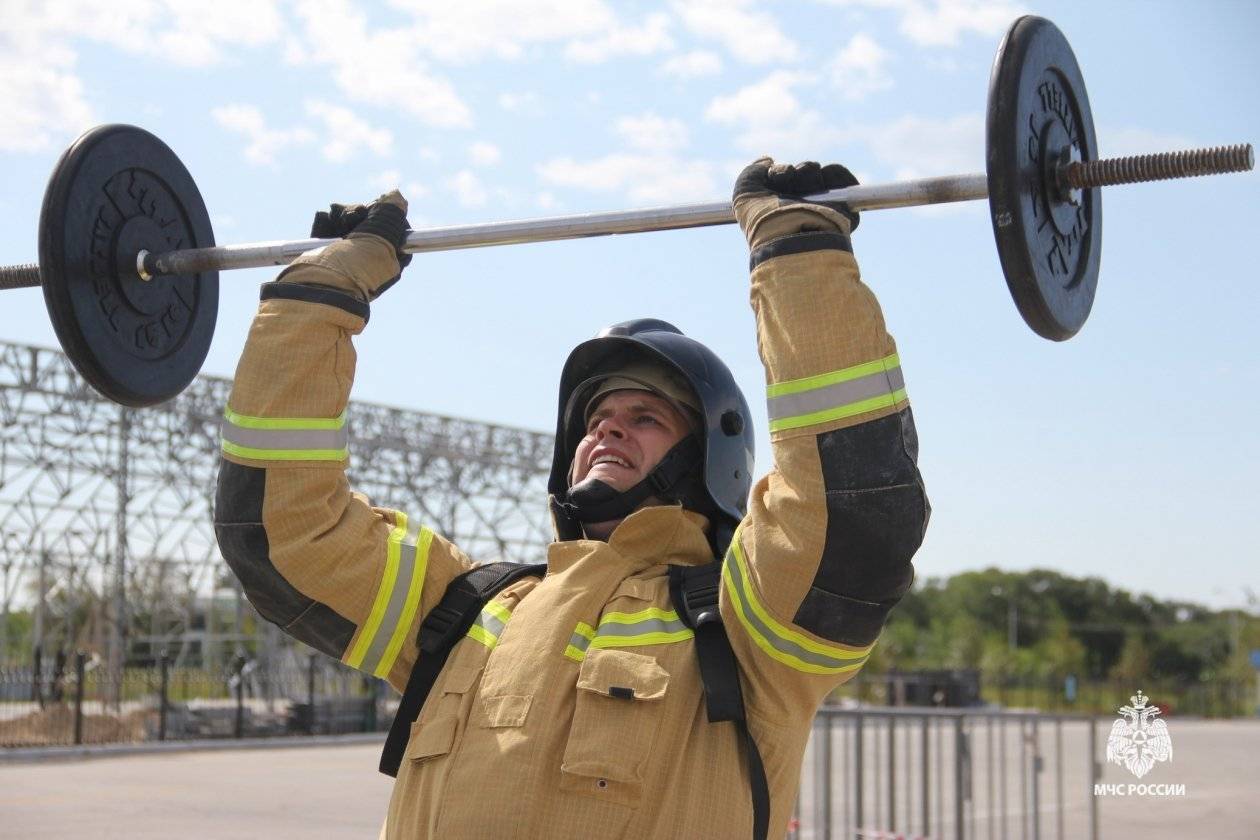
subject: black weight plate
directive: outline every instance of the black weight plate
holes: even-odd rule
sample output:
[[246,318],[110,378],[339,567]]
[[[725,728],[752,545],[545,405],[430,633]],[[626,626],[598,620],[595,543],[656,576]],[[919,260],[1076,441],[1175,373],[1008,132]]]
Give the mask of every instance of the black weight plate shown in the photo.
[[1082,190],[1076,205],[1061,199],[1046,177],[1057,155],[1070,145],[1082,160],[1097,160],[1097,144],[1092,116],[1081,72],[1066,38],[1052,22],[1036,16],[1019,17],[1006,34],[995,59],[989,86],[986,143],[988,188],[992,222],[1004,276],[1021,315],[1036,333],[1051,340],[1066,340],[1078,332],[1090,313],[1097,285],[1101,251],[1102,214],[1100,189]]
[[84,133],[60,158],[49,180],[41,212],[39,231],[40,274],[46,305],[62,347],[84,378],[106,398],[127,406],[140,407],[161,403],[179,394],[199,371],[209,350],[217,316],[218,273],[214,271],[141,281],[135,271],[135,253],[142,249],[155,252],[214,245],[207,209],[191,176],[173,151],[154,135],[131,125],[104,125]]

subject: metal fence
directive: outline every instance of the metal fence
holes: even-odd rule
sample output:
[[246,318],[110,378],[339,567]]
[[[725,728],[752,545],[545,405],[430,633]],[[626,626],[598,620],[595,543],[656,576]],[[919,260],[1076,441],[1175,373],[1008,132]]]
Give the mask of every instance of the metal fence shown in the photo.
[[239,658],[223,669],[179,668],[163,658],[155,668],[126,668],[117,681],[99,661],[79,653],[68,661],[54,662],[37,670],[29,667],[0,669],[0,747],[24,747],[224,738],[261,738],[293,735],[383,731],[392,720],[398,700],[379,680],[357,673],[319,654],[278,668],[260,668],[255,661]]
[[[1092,786],[1099,777],[1097,732],[1090,716],[1003,710],[824,706],[818,712],[802,766],[801,790],[789,832],[789,840],[881,840],[1097,838],[1098,814]],[[126,668],[120,685],[108,682],[109,670],[85,655],[32,667],[0,669],[0,748],[230,738],[264,738],[386,730],[397,709],[397,697],[379,682],[318,654],[265,670],[243,657],[218,670],[177,668],[164,658],[153,668]]]
[[981,709],[879,708],[844,709],[824,706],[818,713],[802,769],[801,791],[789,835],[792,840],[957,838],[1033,840],[1098,837],[1098,811],[1092,788],[1100,773],[1094,718],[1086,716]]

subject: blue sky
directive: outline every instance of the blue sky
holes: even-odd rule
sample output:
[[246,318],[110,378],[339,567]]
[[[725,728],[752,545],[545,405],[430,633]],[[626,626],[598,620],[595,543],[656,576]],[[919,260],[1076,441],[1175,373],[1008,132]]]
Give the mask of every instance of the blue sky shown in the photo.
[[[1010,20],[1027,11],[1051,18],[1066,32],[1082,67],[1104,156],[1260,140],[1255,79],[1260,78],[1260,5],[1248,2],[1030,3],[978,0],[851,0],[639,2],[536,0],[449,3],[242,2],[0,2],[0,251],[7,263],[35,260],[38,209],[47,175],[61,150],[83,129],[107,121],[143,125],[171,145],[198,180],[221,242],[303,238],[313,211],[333,200],[363,200],[397,183],[411,199],[413,226],[443,225],[725,198],[740,166],[757,155],[844,162],[865,182],[982,170],[987,78],[996,47]],[[1247,590],[1260,592],[1257,546],[1257,303],[1254,230],[1260,215],[1260,176],[1252,174],[1108,190],[1101,282],[1092,317],[1078,337],[1060,345],[1037,338],[1022,324],[1005,289],[984,204],[866,213],[854,244],[866,280],[878,293],[900,348],[922,440],[922,464],[936,512],[917,566],[923,576],[991,566],[1095,574],[1126,588],[1222,606],[1247,604]],[[360,350],[355,398],[549,431],[559,369],[569,349],[606,323],[649,315],[671,320],[727,358],[757,411],[762,471],[770,466],[742,239],[733,227],[423,255],[375,308]],[[218,328],[205,371],[230,376],[268,270],[224,274]],[[55,345],[37,289],[6,293],[0,312],[0,338]]]

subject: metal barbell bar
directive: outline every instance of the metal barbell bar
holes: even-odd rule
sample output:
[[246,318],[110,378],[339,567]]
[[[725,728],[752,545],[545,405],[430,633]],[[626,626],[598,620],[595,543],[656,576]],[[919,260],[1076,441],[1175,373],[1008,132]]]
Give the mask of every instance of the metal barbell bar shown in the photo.
[[[612,211],[411,230],[402,249],[408,254],[722,225],[736,222],[731,202],[709,202],[620,211]],[[1251,143],[1230,146],[1089,161],[1073,161],[1056,168],[1056,180],[1072,190],[1247,171],[1254,168],[1254,151]],[[157,253],[141,250],[136,255],[136,274],[142,281],[169,275],[286,265],[306,252],[330,244],[329,239],[300,239],[175,250]],[[844,188],[808,198],[814,201],[840,201],[860,211],[910,207],[988,199],[988,177],[981,172]],[[0,266],[0,289],[40,286],[38,265]]]

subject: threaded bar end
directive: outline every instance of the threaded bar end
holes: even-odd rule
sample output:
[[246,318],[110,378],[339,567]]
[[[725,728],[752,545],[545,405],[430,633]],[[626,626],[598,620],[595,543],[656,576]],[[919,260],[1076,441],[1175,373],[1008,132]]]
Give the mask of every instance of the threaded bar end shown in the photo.
[[1074,189],[1085,189],[1129,183],[1145,182],[1248,171],[1254,168],[1254,153],[1251,143],[1237,145],[1070,163],[1063,168],[1062,177],[1067,186]]
[[38,264],[20,264],[16,265],[0,266],[0,290],[22,288],[39,287],[41,283],[39,268]]

